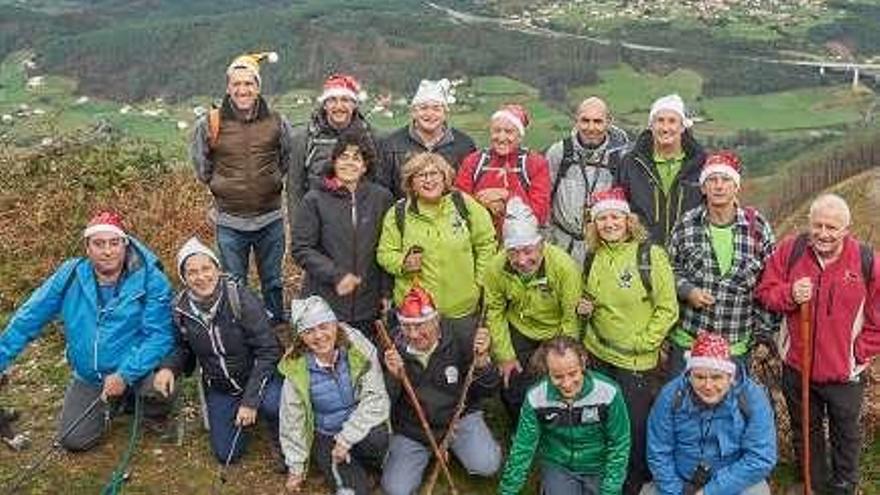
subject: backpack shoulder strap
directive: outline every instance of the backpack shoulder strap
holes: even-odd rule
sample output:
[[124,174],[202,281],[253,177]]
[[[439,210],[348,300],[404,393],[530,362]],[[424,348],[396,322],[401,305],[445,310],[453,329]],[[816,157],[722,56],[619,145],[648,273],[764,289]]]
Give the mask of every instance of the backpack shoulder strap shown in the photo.
[[586,251],[582,269],[583,277],[583,283],[585,286],[589,279],[589,277],[594,260],[595,256],[595,251]]
[[737,406],[740,411],[742,415],[747,421],[750,417],[750,410],[747,396],[745,390],[740,390],[737,396]]
[[394,205],[394,209],[395,223],[399,232],[401,239],[403,238],[405,229],[405,219],[406,197],[397,200]]
[[748,232],[748,236],[752,241],[753,245],[751,254],[754,256],[759,252],[763,244],[763,233],[762,229],[759,229],[757,223],[757,210],[753,207],[745,207],[744,211],[748,226],[747,228]]
[[572,136],[562,139],[563,154],[551,191],[551,204],[557,193],[561,180],[568,172],[574,161],[574,148]]
[[686,393],[686,389],[684,387],[680,387],[675,390],[673,398],[672,405],[672,409],[673,413],[677,413],[681,408],[683,404]]
[[806,250],[808,241],[807,233],[800,233],[795,239],[793,247],[786,264],[786,277],[789,277],[793,268],[796,263],[804,254]]
[[860,243],[859,247],[860,249],[860,257],[862,274],[866,289],[869,288],[873,281],[874,250],[871,246],[865,243]]
[[451,191],[451,198],[454,206],[459,215],[464,219],[467,225],[469,230],[471,230],[470,217],[470,213],[467,207],[465,200],[461,191],[455,189]]
[[474,189],[477,183],[482,176],[485,170],[485,167],[489,159],[489,154],[487,150],[484,149],[480,151],[480,155],[472,174],[472,182]]
[[211,108],[208,112],[207,117],[209,145],[212,149],[216,147],[219,141],[220,125],[221,121],[219,108]]
[[226,280],[226,293],[234,319],[237,321],[241,321],[242,311],[238,282],[230,278]]
[[527,192],[530,190],[531,184],[531,179],[529,175],[527,166],[527,162],[529,151],[526,147],[519,150],[518,161],[518,174],[521,180],[521,184],[524,190]]
[[649,298],[651,296],[653,289],[651,275],[652,271],[651,252],[652,244],[649,242],[640,242],[637,249],[638,269],[639,275],[643,286]]

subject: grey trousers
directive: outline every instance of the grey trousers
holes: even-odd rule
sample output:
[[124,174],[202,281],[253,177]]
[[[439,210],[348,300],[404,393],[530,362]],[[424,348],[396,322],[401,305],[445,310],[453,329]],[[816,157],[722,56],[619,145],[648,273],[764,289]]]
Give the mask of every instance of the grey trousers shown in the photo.
[[600,491],[600,477],[582,474],[573,473],[561,468],[547,464],[542,466],[541,471],[541,493],[544,495],[599,495]]
[[[59,425],[59,440],[62,447],[69,451],[84,451],[96,446],[107,429],[111,419],[113,406],[99,400],[103,387],[96,387],[74,378],[68,385],[65,392]],[[174,398],[165,399],[154,390],[152,373],[128,389],[121,400],[133,402],[134,396],[132,388],[143,398],[144,417],[156,417],[166,415],[170,410]],[[96,400],[97,404],[89,409]]]
[[[483,418],[483,413],[478,411],[461,418],[449,447],[469,474],[486,477],[494,475],[501,465],[501,448],[492,436]],[[385,495],[410,495],[415,493],[422,481],[424,471],[432,455],[428,446],[402,435],[396,434],[391,437],[387,459],[383,470],[382,487]]]

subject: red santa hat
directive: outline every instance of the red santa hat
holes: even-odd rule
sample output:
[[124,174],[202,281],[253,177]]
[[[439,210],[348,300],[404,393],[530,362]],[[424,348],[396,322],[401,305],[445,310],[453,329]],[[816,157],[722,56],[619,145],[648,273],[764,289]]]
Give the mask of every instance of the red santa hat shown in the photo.
[[631,212],[627,197],[626,191],[620,187],[613,187],[606,190],[594,192],[591,197],[590,213],[593,218],[603,212],[611,210],[617,210],[627,214]]
[[357,103],[360,101],[361,87],[360,83],[351,75],[337,73],[328,77],[323,86],[323,91],[317,100],[322,103],[329,98],[339,96],[350,98]]
[[712,174],[722,174],[729,177],[739,185],[741,180],[741,161],[735,152],[728,150],[721,150],[708,155],[704,163],[699,180],[701,186]]
[[430,292],[415,284],[404,297],[398,310],[398,318],[401,323],[406,324],[413,324],[425,322],[435,317],[438,313]]
[[92,217],[83,233],[83,237],[87,238],[98,233],[111,233],[127,239],[127,236],[124,230],[122,218],[118,213],[110,210],[101,210]]
[[736,370],[735,362],[731,358],[729,345],[726,339],[720,335],[714,334],[704,330],[700,330],[690,352],[686,365],[686,369],[690,370],[694,368],[708,368],[725,372],[734,375]]
[[519,132],[520,136],[524,136],[525,130],[528,126],[530,122],[529,116],[525,108],[518,104],[507,104],[493,114],[490,120],[502,119],[507,121],[514,125]]

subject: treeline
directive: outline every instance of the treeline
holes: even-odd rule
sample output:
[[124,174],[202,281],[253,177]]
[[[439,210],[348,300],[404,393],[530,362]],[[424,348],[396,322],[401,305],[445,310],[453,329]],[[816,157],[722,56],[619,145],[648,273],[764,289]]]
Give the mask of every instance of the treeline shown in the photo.
[[830,7],[845,9],[849,13],[842,18],[833,20],[829,23],[816,26],[808,30],[808,37],[813,43],[821,44],[831,41],[841,42],[854,52],[857,58],[861,55],[875,55],[880,54],[880,35],[877,30],[880,25],[880,5],[867,3],[861,3],[839,0],[830,1]]
[[868,132],[863,132],[821,151],[815,153],[810,157],[791,164],[786,168],[777,193],[770,198],[765,211],[771,219],[781,219],[792,213],[800,205],[822,191],[861,172],[880,165],[880,132],[875,130]]

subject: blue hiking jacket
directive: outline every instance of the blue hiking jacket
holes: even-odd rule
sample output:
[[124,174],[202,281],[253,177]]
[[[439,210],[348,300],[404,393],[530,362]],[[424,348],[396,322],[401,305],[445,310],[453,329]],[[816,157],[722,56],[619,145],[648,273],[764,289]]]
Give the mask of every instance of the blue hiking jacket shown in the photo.
[[747,488],[768,478],[777,461],[776,434],[773,410],[763,387],[739,373],[735,382],[723,400],[714,407],[708,407],[699,402],[691,390],[686,371],[665,385],[653,406],[648,420],[647,449],[648,463],[660,495],[681,495],[685,482],[690,480],[701,459],[711,467],[712,475],[704,490],[704,495],[738,495]]
[[160,361],[172,348],[174,341],[171,314],[172,293],[170,284],[156,255],[135,239],[129,238],[123,274],[120,279],[116,295],[99,310],[97,284],[92,264],[87,258],[75,258],[65,261],[29,298],[16,312],[0,337],[0,372],[6,369],[25,347],[40,334],[44,326],[60,315],[64,328],[66,343],[66,356],[76,378],[97,387],[108,374],[119,373],[129,386],[152,371]]

